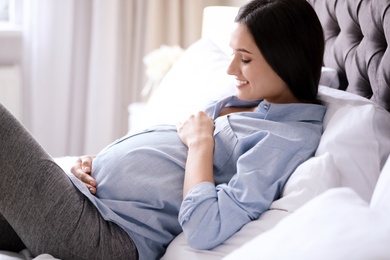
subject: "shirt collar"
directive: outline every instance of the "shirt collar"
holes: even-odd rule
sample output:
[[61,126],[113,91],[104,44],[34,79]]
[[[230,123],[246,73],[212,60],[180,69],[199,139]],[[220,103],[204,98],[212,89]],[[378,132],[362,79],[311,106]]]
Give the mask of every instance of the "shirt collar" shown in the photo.
[[248,101],[240,100],[237,96],[233,95],[227,97],[215,102],[206,108],[205,112],[211,117],[216,120],[220,112],[223,107],[230,107],[234,106],[241,107],[249,107],[258,106],[255,112],[259,112],[259,116],[263,117],[265,119],[275,121],[320,121],[322,122],[326,109],[323,105],[307,103],[295,103],[281,104],[271,103],[267,101],[263,100],[253,101]]

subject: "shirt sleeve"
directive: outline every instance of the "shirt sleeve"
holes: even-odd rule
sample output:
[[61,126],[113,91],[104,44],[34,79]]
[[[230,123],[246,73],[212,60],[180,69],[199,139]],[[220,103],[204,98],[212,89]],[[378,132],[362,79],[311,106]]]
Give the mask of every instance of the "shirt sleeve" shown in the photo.
[[183,200],[179,214],[179,220],[188,243],[192,247],[198,249],[210,249],[222,243],[247,223],[258,218],[279,195],[286,181],[297,166],[305,160],[297,153],[302,147],[302,141],[287,139],[281,136],[270,134],[238,158],[237,165],[237,172],[227,184],[221,184],[217,186],[208,182],[200,183],[192,189]]

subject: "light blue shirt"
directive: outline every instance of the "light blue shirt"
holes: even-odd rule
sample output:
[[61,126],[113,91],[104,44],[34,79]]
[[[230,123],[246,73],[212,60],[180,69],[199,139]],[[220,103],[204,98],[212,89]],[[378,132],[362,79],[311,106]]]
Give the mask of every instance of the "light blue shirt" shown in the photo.
[[[74,183],[95,205],[105,219],[115,222],[125,230],[135,242],[141,260],[158,259],[163,255],[168,245],[175,236],[184,231],[189,244],[194,248],[205,249],[211,248],[223,242],[248,222],[258,218],[270,205],[272,201],[279,197],[283,186],[296,167],[313,155],[318,145],[322,132],[322,121],[325,111],[325,106],[310,104],[273,104],[266,102],[243,102],[232,96],[213,104],[205,110],[215,121],[214,184],[208,182],[202,183],[193,188],[183,200],[182,195],[185,165],[187,156],[187,147],[181,142],[174,126],[162,125],[143,131],[130,134],[116,141],[99,153],[93,163],[92,175],[98,183],[96,196],[91,195],[87,188],[73,175],[69,175]],[[258,105],[257,111],[232,114],[216,118],[223,106],[251,106]]]

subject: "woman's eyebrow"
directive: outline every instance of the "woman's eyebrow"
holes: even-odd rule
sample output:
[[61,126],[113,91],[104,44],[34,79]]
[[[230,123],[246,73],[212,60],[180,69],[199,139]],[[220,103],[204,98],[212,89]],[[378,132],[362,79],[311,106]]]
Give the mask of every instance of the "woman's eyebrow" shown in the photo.
[[239,48],[235,50],[238,52],[244,52],[249,54],[253,54],[251,52],[245,49]]

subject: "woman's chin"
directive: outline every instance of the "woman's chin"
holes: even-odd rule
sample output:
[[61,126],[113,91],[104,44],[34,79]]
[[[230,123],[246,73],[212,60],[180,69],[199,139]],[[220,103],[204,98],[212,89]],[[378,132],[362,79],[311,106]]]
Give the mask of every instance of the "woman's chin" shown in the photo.
[[254,101],[257,99],[255,99],[250,95],[249,94],[242,91],[238,90],[236,94],[237,98],[241,99],[239,100],[250,101]]

